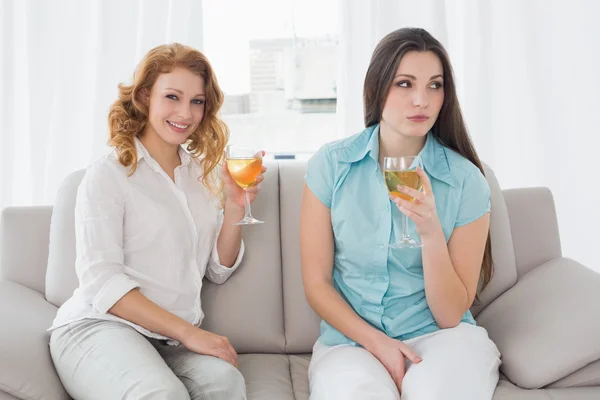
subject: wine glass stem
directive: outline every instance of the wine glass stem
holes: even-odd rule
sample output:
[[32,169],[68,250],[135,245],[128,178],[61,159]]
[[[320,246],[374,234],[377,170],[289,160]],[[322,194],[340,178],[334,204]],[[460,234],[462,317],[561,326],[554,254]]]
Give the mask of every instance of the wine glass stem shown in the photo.
[[246,189],[244,189],[244,199],[245,215],[245,219],[252,218],[251,213],[251,209],[249,199],[249,195]]
[[401,241],[406,241],[407,237],[406,227],[407,225],[407,218],[409,218],[403,212],[401,222],[402,234]]

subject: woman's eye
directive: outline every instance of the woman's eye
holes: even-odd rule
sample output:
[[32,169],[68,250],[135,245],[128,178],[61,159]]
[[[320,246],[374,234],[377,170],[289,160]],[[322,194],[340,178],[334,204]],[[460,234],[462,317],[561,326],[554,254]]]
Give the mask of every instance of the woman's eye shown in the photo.
[[439,89],[443,87],[443,85],[439,82],[433,82],[431,85],[432,88],[435,89]]
[[404,88],[409,88],[410,86],[410,82],[408,81],[401,81],[397,82],[396,86]]
[[177,100],[178,99],[176,95],[167,95],[166,97],[173,100]]
[[205,103],[205,100],[201,99],[195,99],[191,101],[193,102],[193,104],[201,105]]

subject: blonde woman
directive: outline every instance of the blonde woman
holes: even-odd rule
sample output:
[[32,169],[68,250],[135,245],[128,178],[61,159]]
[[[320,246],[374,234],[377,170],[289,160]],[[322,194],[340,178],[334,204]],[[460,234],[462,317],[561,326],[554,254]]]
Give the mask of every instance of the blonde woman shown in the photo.
[[[204,316],[200,301],[203,276],[220,285],[239,267],[244,250],[241,227],[232,225],[244,215],[244,192],[232,180],[225,166],[218,175],[228,137],[228,129],[217,115],[223,101],[223,96],[208,60],[196,50],[177,43],[153,48],[140,63],[131,85],[119,85],[120,96],[109,111],[110,144],[115,152],[90,165],[78,190],[75,213],[78,287],[71,298],[60,308],[52,327],[50,350],[57,372],[70,395],[77,399],[245,399],[245,382],[237,368],[237,354],[228,339],[199,328]],[[252,202],[260,187],[256,185],[248,191]],[[255,183],[263,181],[262,173]]]

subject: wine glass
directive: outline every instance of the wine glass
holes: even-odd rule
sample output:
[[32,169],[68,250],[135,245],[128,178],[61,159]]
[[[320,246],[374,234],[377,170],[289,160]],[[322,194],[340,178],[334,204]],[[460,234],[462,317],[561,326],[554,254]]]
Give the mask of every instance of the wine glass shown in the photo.
[[[398,191],[397,186],[402,185],[417,190],[422,190],[422,181],[416,170],[417,167],[423,169],[421,157],[417,156],[403,156],[401,157],[385,157],[383,164],[384,179],[389,193],[408,201],[415,201],[413,197]],[[401,237],[399,241],[389,244],[388,247],[393,248],[418,248],[424,246],[418,237],[413,237],[407,232],[408,218],[405,214],[402,214]]]
[[245,214],[243,218],[233,225],[239,225],[260,224],[265,222],[255,219],[251,214],[251,209],[247,189],[255,184],[256,179],[262,170],[262,151],[254,148],[237,145],[228,145],[226,149],[226,160],[228,169],[231,176],[235,183],[244,190],[244,196]]

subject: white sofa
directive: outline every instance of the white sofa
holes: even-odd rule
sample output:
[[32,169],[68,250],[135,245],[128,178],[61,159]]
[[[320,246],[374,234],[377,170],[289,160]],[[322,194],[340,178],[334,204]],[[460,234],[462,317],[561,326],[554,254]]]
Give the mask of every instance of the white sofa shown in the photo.
[[[492,190],[492,240],[496,272],[491,284],[482,295],[482,304],[472,309],[479,323],[486,328],[502,353],[502,378],[493,399],[556,400],[600,400],[600,275],[572,260],[562,257],[552,193],[543,187],[501,191],[490,169],[486,173]],[[307,369],[312,346],[318,335],[319,319],[306,302],[301,279],[299,245],[299,209],[306,163],[297,161],[270,162],[261,194],[253,206],[253,213],[267,223],[245,228],[244,235],[247,251],[244,263],[225,285],[217,286],[207,282],[202,296],[206,317],[203,328],[228,336],[240,355],[240,368],[246,379],[249,399],[281,400],[308,399]],[[2,210],[0,227],[0,399],[69,399],[53,367],[48,348],[48,329],[58,307],[70,296],[76,286],[73,214],[76,190],[84,172],[79,170],[64,181],[54,207],[13,207]]]

